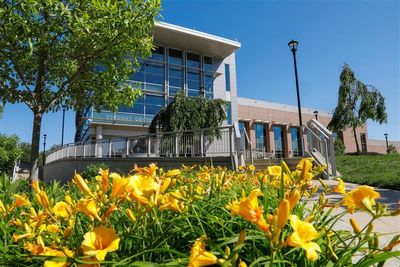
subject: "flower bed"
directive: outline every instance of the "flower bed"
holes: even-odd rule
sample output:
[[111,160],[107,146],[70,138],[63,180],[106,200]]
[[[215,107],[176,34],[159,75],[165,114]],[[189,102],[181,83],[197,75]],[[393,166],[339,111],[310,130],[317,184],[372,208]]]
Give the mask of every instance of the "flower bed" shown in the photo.
[[[310,181],[323,170],[313,167],[311,159],[303,159],[292,173],[283,161],[281,166],[274,166],[256,173],[253,166],[244,167],[235,172],[220,168],[206,167],[185,167],[165,172],[153,165],[143,168],[136,167],[126,178],[102,169],[96,177],[82,177],[77,173],[72,182],[62,186],[55,184],[47,186],[33,181],[31,193],[9,194],[4,188],[0,196],[0,206],[1,252],[0,265],[5,265],[84,266],[112,265],[117,266],[156,266],[161,263],[173,266],[258,266],[267,264],[281,266],[336,266],[351,265],[352,259],[357,266],[368,266],[396,256],[400,256],[400,252],[392,251],[393,247],[400,243],[398,235],[384,248],[379,246],[379,234],[373,232],[373,222],[381,216],[398,216],[400,210],[388,211],[385,206],[376,201],[380,195],[370,187],[364,185],[347,193],[341,180],[335,188],[329,188],[320,180],[323,190],[318,201],[310,201],[319,188]],[[371,222],[362,230],[354,218],[349,221],[354,231],[334,230],[333,226],[343,215],[355,212],[365,212],[371,214]],[[344,195],[340,203],[330,203],[324,196],[330,190]],[[347,211],[334,216],[329,214],[339,205],[347,206]]]

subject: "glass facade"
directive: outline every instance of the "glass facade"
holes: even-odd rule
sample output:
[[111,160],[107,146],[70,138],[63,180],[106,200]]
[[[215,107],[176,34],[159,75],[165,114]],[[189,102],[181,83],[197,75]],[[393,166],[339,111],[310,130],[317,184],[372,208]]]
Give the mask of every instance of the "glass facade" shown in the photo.
[[263,124],[257,123],[256,122],[254,126],[255,130],[256,149],[256,150],[261,151],[265,151],[266,143],[266,136],[265,125]]
[[282,127],[278,125],[274,125],[273,128],[274,133],[275,149],[275,157],[280,158],[285,157],[284,152],[284,140],[283,131]]
[[[155,48],[149,58],[139,60],[140,68],[127,80],[144,91],[143,96],[135,102],[134,107],[120,107],[116,114],[106,110],[99,112],[93,112],[93,120],[99,122],[111,122],[120,124],[135,125],[142,125],[149,124],[156,113],[165,105],[171,102],[178,91],[184,90],[187,96],[199,96],[201,92],[201,88],[205,87],[205,97],[209,99],[214,99],[214,80],[215,72],[212,58],[198,53],[188,52],[176,49],[159,46]],[[228,120],[231,125],[231,117],[229,111]]]
[[301,156],[301,151],[299,139],[300,139],[300,135],[299,128],[295,127],[290,127],[291,135],[292,149],[293,157],[297,157]]

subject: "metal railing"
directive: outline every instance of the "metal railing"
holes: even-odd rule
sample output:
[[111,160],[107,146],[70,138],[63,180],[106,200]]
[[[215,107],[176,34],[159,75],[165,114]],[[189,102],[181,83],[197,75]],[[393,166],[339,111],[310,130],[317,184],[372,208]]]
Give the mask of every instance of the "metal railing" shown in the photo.
[[219,127],[219,135],[209,129],[204,129],[185,131],[151,134],[121,138],[114,138],[98,140],[92,142],[68,144],[49,152],[46,158],[46,164],[58,160],[65,158],[87,158],[91,157],[104,158],[148,157],[199,157],[232,156],[236,155],[237,148],[234,141],[234,126]]
[[242,156],[243,154],[243,159],[246,160],[250,160],[250,164],[254,164],[253,152],[252,143],[247,133],[246,129],[242,129],[244,130],[240,133],[240,151]]
[[327,166],[325,173],[325,175],[327,178],[338,175],[336,168],[335,154],[334,147],[334,140],[333,133],[331,132],[317,120],[313,119],[303,126],[303,132],[307,137],[307,141],[306,152],[316,160],[320,164],[326,164]]

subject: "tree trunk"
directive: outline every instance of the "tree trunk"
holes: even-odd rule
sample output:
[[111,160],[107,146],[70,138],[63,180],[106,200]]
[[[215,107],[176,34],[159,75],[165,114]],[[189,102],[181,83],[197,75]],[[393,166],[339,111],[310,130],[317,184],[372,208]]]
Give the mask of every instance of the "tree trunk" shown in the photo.
[[357,151],[359,154],[360,150],[359,145],[356,132],[356,128],[354,126],[353,128],[353,132],[355,140]]
[[30,178],[29,176],[30,181],[34,180],[38,180],[39,176],[38,161],[39,163],[39,152],[41,127],[42,117],[42,113],[38,112],[34,112],[33,128],[32,132],[31,153],[31,167]]

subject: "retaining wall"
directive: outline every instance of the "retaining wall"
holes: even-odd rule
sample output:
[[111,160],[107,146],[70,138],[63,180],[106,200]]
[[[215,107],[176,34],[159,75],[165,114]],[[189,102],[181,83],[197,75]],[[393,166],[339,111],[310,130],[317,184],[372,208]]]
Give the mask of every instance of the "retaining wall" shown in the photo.
[[140,168],[147,166],[151,163],[156,163],[158,167],[160,167],[166,170],[177,168],[180,168],[182,164],[190,166],[195,164],[200,165],[205,165],[203,164],[211,165],[211,163],[215,166],[224,166],[230,169],[233,167],[231,157],[224,157],[186,158],[170,158],[148,157],[141,158],[67,158],[54,161],[44,166],[43,175],[43,179],[45,182],[49,182],[53,180],[57,180],[64,183],[72,179],[75,172],[79,173],[83,171],[91,164],[105,163],[109,167],[111,172],[116,172],[120,174],[128,174],[133,168],[136,163]]

